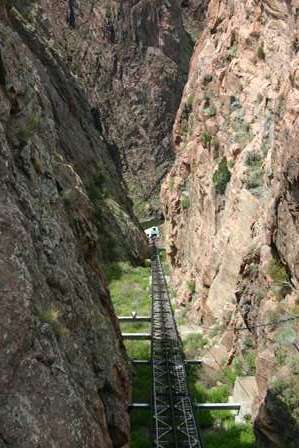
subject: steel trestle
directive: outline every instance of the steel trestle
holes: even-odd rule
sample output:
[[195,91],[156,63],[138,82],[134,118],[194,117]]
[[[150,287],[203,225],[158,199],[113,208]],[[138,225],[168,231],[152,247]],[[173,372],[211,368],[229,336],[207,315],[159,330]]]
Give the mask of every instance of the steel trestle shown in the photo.
[[153,448],[203,448],[193,411],[193,407],[188,388],[185,367],[185,361],[181,342],[178,332],[162,267],[157,249],[153,244],[152,267],[152,334],[151,355],[152,363],[152,401],[153,423]]

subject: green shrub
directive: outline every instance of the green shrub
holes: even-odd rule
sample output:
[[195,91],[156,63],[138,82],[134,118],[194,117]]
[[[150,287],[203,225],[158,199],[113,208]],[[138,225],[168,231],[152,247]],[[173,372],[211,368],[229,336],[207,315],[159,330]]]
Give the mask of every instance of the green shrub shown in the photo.
[[25,143],[29,141],[37,131],[40,125],[40,118],[39,114],[35,113],[32,113],[30,117],[27,119],[26,124],[22,128],[18,130],[17,135],[18,138]]
[[181,197],[180,204],[181,202],[181,206],[183,209],[187,209],[189,208],[191,204],[190,202],[190,198],[188,196],[184,195]]
[[243,374],[248,375],[255,375],[256,371],[256,352],[253,350],[247,350],[244,355],[243,358]]
[[257,152],[253,151],[248,153],[247,154],[245,162],[248,168],[247,172],[246,183],[246,188],[249,190],[254,190],[261,187],[263,184],[263,170],[262,165],[263,161],[261,157]]
[[187,105],[190,109],[192,107],[194,100],[194,95],[192,94],[190,94],[187,99]]
[[217,194],[224,194],[227,186],[231,178],[231,174],[228,168],[227,161],[228,160],[224,157],[219,163],[218,167],[214,174],[213,175],[213,183]]
[[234,45],[228,50],[227,57],[228,61],[230,61],[237,56],[237,51],[238,49],[236,45]]
[[264,50],[262,46],[259,46],[257,50],[257,55],[258,59],[263,60],[265,60],[266,55],[265,54]]
[[170,177],[168,183],[170,193],[171,192],[173,192],[174,188],[174,177]]
[[205,148],[209,147],[212,141],[212,136],[206,131],[204,131],[202,135],[202,139],[203,145]]
[[204,432],[203,441],[207,447],[228,448],[254,448],[255,444],[255,439],[252,424],[236,424],[231,420],[226,422],[219,428],[213,428],[212,430]]
[[96,205],[98,201],[101,201],[105,196],[105,178],[100,168],[98,166],[96,174],[93,176],[92,181],[89,185],[87,189],[87,192],[90,200]]
[[247,153],[245,163],[248,167],[261,167],[262,163],[262,160],[260,156],[257,152],[253,151]]
[[188,280],[186,283],[187,289],[193,294],[195,293],[196,289],[196,284],[194,280],[192,279],[193,280]]
[[273,258],[270,262],[268,266],[268,273],[273,281],[273,285],[272,290],[275,294],[277,298],[282,298],[289,292],[290,288],[289,280],[289,276],[284,265],[276,259]]
[[298,390],[299,386],[298,379],[295,374],[295,376],[290,376],[284,379],[282,378],[273,378],[271,384],[271,388],[273,393],[279,400],[277,404],[279,406],[281,406],[280,401],[285,405],[289,414],[293,417],[297,424],[299,423],[299,418],[298,395]]
[[246,180],[246,188],[249,190],[255,190],[261,187],[262,187],[263,183],[262,172],[261,170],[255,170],[253,171],[248,173]]
[[251,131],[250,124],[245,121],[242,111],[240,111],[237,116],[235,116],[231,124],[233,129],[235,133],[235,139],[234,137],[235,142],[240,144],[244,148],[248,142],[252,139],[252,135]]
[[286,269],[282,263],[275,259],[272,259],[269,264],[268,271],[269,274],[274,282],[278,284],[282,284],[286,282],[288,282],[288,275]]
[[215,106],[211,104],[210,106],[206,107],[203,109],[203,113],[209,117],[213,117],[216,116],[217,112],[217,110]]

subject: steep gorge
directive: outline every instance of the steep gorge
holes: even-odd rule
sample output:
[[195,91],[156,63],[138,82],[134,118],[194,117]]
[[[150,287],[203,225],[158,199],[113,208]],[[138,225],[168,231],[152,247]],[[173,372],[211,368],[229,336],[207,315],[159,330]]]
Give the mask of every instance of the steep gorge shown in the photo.
[[[0,4],[0,173],[1,188],[0,227],[1,236],[0,301],[0,447],[120,447],[129,445],[129,421],[127,407],[131,397],[131,380],[125,352],[102,268],[112,259],[141,263],[147,255],[146,242],[135,214],[140,218],[160,215],[157,195],[164,176],[170,170],[161,195],[166,221],[167,251],[173,270],[173,285],[177,292],[177,303],[187,314],[188,323],[207,329],[211,345],[219,348],[223,367],[254,353],[258,394],[253,409],[258,448],[296,448],[298,437],[298,321],[292,318],[298,315],[298,98],[298,1],[274,0],[187,0],[65,1],[3,0]],[[199,35],[188,75],[188,65],[193,43]],[[174,123],[173,143],[169,134]]]
[[178,302],[194,323],[210,329],[208,334],[221,353],[221,365],[231,365],[235,359],[244,359],[249,350],[254,354],[258,392],[254,408],[257,447],[297,447],[299,434],[298,405],[299,388],[298,373],[298,217],[298,80],[298,1],[242,1],[210,0],[208,8],[207,25],[197,43],[191,63],[189,77],[174,127],[173,140],[176,152],[176,160],[162,188],[161,196],[166,218],[167,252],[173,268],[173,284],[177,292]]

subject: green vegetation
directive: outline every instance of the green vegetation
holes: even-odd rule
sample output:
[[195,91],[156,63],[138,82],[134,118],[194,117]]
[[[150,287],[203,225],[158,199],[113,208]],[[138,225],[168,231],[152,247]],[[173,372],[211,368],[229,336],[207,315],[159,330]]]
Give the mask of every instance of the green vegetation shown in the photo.
[[184,336],[183,342],[184,352],[187,359],[195,359],[207,344],[208,342],[201,333],[194,333],[194,334],[190,334],[185,337]]
[[205,107],[204,106],[203,113],[209,117],[213,117],[217,115],[217,111],[216,107],[212,104],[208,105],[210,106]]
[[211,448],[213,447],[222,448],[253,448],[255,445],[255,439],[252,424],[235,424],[233,421],[229,420],[221,424],[221,428],[216,428],[211,431],[204,433],[203,440],[206,445]]
[[194,280],[192,278],[190,281],[189,279],[186,283],[187,289],[193,294],[195,293],[196,289],[196,284]]
[[60,312],[57,308],[53,307],[48,307],[50,308],[42,309],[38,308],[37,313],[39,320],[50,325],[55,335],[59,338],[66,336],[69,334],[69,330],[64,326],[62,324],[59,320]]
[[263,60],[265,60],[266,57],[265,52],[262,46],[259,46],[257,49],[257,55],[258,59]]
[[217,169],[213,175],[213,182],[216,192],[216,193],[224,195],[228,182],[229,183],[231,176],[231,174],[228,168],[227,160],[224,156],[223,159],[220,161]]
[[248,153],[245,162],[246,166],[248,167],[246,181],[246,188],[249,190],[255,190],[260,188],[263,184],[263,170],[262,165],[263,161],[260,155],[257,153],[253,151]]
[[235,142],[240,144],[243,149],[252,138],[252,134],[250,129],[250,125],[245,121],[244,116],[244,112],[240,109],[236,115],[235,115],[231,125],[235,133],[234,138]]
[[[126,262],[115,262],[105,266],[105,273],[107,278],[116,315],[130,315],[132,311],[136,311],[140,315],[149,315],[151,305],[149,295],[149,279],[150,271],[149,267],[135,267]],[[149,410],[133,411],[130,416],[131,420],[131,448],[151,448],[150,436],[151,424],[151,416]],[[138,402],[149,402],[151,394],[151,371],[149,366],[136,366],[133,371],[133,401]],[[150,341],[125,341],[125,344],[129,358],[134,359],[150,359]],[[121,325],[123,331],[149,331],[149,324],[138,323],[134,324],[129,323]]]
[[209,93],[207,93],[204,98],[204,102],[202,111],[206,116],[211,117],[215,116],[217,114],[217,110],[215,106],[212,101],[211,97]]
[[248,167],[254,168],[259,167],[261,166],[262,160],[259,154],[253,151],[247,153],[245,163]]
[[181,203],[181,207],[184,209],[188,209],[190,206],[191,205],[189,196],[185,195],[182,195],[180,202]]
[[228,50],[227,55],[227,60],[230,61],[237,56],[237,52],[238,50],[237,45],[234,45]]
[[272,381],[272,391],[277,401],[277,406],[281,407],[281,403],[284,405],[285,409],[293,418],[298,425],[299,421],[299,410],[298,403],[299,381],[298,376],[294,375],[286,378],[274,378]]
[[268,266],[268,273],[273,280],[272,291],[275,295],[278,300],[280,300],[284,298],[286,294],[290,292],[291,287],[288,274],[285,266],[278,260],[273,258],[270,262]]
[[203,145],[205,148],[209,148],[212,141],[212,136],[206,131],[204,131],[202,135],[202,139]]
[[25,124],[22,128],[18,130],[17,135],[18,138],[22,141],[26,143],[30,140],[37,131],[40,125],[40,118],[39,114],[35,113],[32,113],[28,118]]
[[168,183],[170,193],[171,192],[175,191],[174,190],[174,177],[170,177]]
[[[151,448],[150,438],[151,420],[150,410],[135,411],[130,414],[131,424],[131,448]],[[133,402],[150,402],[151,394],[151,371],[150,366],[138,366],[134,368],[133,375]],[[148,341],[127,341],[126,346],[128,353],[131,358],[142,359],[150,359],[150,345]]]
[[268,268],[268,272],[272,279],[274,283],[278,285],[282,285],[286,283],[288,283],[289,279],[285,266],[277,260],[273,258],[270,262]]
[[[245,424],[236,424],[234,421],[234,415],[229,411],[198,411],[198,419],[199,427],[205,431],[201,431],[205,445],[209,447],[226,448],[237,448],[241,447],[254,448],[254,437],[253,428],[251,423]],[[212,387],[205,387],[200,381],[196,379],[195,369],[190,371],[190,388],[194,401],[201,402],[227,402],[230,394],[231,388],[231,384],[222,384]]]
[[194,100],[194,95],[192,94],[190,94],[187,99],[187,104],[189,108],[192,107]]
[[[105,270],[115,309],[117,315],[127,315],[136,310],[140,314],[150,314],[149,285],[149,267],[134,267],[127,263],[110,263]],[[211,412],[206,411],[198,413],[199,424],[203,431],[204,442],[210,447],[225,448],[229,447],[233,448],[241,446],[247,448],[252,448],[254,439],[251,425],[235,425],[233,413],[226,411],[217,411]],[[198,367],[188,367],[191,394],[192,392],[194,401],[227,402],[234,380],[242,371],[241,363],[234,361],[233,366],[225,368],[223,373],[215,382],[215,386],[208,385],[206,388],[202,383],[202,375],[198,376]],[[131,412],[131,448],[151,448],[151,416],[148,410]],[[136,366],[133,370],[133,401],[138,402],[150,402],[151,390],[151,370],[149,366]],[[197,358],[201,350],[206,350],[208,342],[202,334],[195,333],[187,336],[183,341],[186,358],[192,359]],[[125,343],[129,357],[137,359],[150,359],[150,341],[126,341]],[[187,286],[190,290],[195,291],[195,282],[191,280]],[[161,251],[161,261],[165,263],[165,252]],[[127,332],[131,324],[121,325]],[[249,357],[246,364],[251,364],[253,356]]]
[[113,303],[115,309],[116,315],[130,315],[132,311],[136,311],[140,315],[147,315],[150,313],[149,284],[150,268],[141,266],[135,267],[127,262],[115,262],[105,266],[104,270],[108,281]]
[[97,170],[96,174],[93,176],[92,181],[89,185],[87,190],[89,198],[95,205],[100,201],[106,196],[105,189],[105,178],[100,167],[98,167]]

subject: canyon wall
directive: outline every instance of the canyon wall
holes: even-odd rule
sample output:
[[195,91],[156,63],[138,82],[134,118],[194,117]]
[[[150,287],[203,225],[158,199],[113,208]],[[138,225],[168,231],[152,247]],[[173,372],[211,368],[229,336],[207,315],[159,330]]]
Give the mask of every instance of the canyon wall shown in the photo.
[[[65,54],[58,52],[50,33],[50,25],[46,15],[41,13],[39,27],[32,25],[40,9],[38,2],[23,1],[1,2],[0,13],[0,224],[0,447],[121,447],[127,445],[129,440],[128,404],[130,400],[130,384],[125,352],[102,270],[103,263],[112,256],[141,263],[146,254],[146,241],[134,215],[109,146],[99,130],[89,102],[77,79],[70,73]],[[53,2],[40,2],[49,7]]]
[[298,25],[299,5],[297,1],[267,0],[257,1],[211,0],[209,4],[207,25],[196,45],[188,80],[174,126],[173,141],[176,153],[176,161],[163,186],[161,195],[166,219],[167,253],[174,269],[173,282],[178,291],[178,303],[188,311],[189,319],[214,330],[215,343],[220,344],[226,354],[225,364],[230,365],[235,357],[244,357],[249,348],[256,356],[255,371],[259,392],[254,411],[257,447],[297,447],[299,418],[297,402],[299,391],[298,326],[299,304],[298,298],[299,262],[299,198],[298,194],[299,168],[298,138],[299,128],[298,112],[299,90]]
[[[141,217],[159,214],[159,192],[161,182],[174,158],[170,141],[171,131],[187,77],[189,61],[192,51],[192,41],[185,31],[182,22],[180,4],[177,0],[119,0],[96,2],[89,0],[70,2],[43,0],[35,7],[31,17],[31,25],[36,31],[47,32],[47,39],[64,58],[73,74],[78,77],[89,99],[94,117],[103,136],[109,144],[109,151],[115,162],[133,201],[135,212]],[[66,17],[70,17],[70,4],[74,5],[71,26],[66,23]]]

